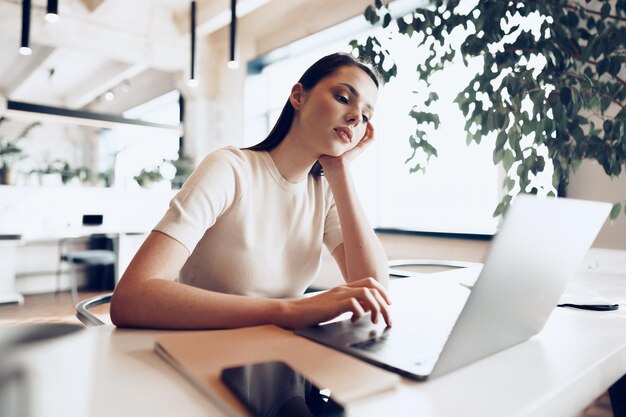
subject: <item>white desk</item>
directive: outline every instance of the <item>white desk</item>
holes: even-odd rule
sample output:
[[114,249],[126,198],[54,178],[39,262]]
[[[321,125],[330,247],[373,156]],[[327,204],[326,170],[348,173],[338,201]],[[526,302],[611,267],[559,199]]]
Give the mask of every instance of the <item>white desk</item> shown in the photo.
[[[626,274],[600,268],[591,273],[580,275],[574,280],[620,303],[620,310],[611,312],[581,311],[557,308],[541,333],[530,340],[449,374],[423,383],[404,380],[397,389],[351,403],[351,416],[453,416],[476,417],[529,416],[572,417],[586,407],[626,372]],[[226,415],[153,352],[153,342],[160,331],[116,330],[109,325],[85,330],[23,353],[26,362],[35,376],[30,395],[37,400],[32,407],[32,416],[89,416],[98,417],[147,415],[154,416],[221,416]]]

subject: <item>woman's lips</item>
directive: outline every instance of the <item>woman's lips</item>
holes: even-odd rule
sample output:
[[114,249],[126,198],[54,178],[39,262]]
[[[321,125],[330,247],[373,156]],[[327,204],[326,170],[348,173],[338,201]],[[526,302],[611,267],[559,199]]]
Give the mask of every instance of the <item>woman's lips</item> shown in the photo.
[[349,132],[348,132],[344,129],[339,128],[335,128],[334,130],[340,139],[347,143],[351,143],[351,138]]

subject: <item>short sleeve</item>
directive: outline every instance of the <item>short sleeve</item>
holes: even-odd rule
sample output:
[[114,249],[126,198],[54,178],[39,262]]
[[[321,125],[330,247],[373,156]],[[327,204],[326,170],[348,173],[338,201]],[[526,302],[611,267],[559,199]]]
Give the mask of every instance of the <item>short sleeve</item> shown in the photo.
[[154,229],[164,233],[177,240],[191,253],[208,228],[214,225],[217,219],[231,207],[241,193],[241,168],[237,165],[236,155],[226,149],[221,149],[210,154],[201,162],[171,201],[168,210]]
[[343,241],[343,237],[339,218],[335,202],[335,201],[329,188],[326,194],[328,196],[327,201],[329,201],[329,206],[325,215],[323,240],[326,247],[331,254]]

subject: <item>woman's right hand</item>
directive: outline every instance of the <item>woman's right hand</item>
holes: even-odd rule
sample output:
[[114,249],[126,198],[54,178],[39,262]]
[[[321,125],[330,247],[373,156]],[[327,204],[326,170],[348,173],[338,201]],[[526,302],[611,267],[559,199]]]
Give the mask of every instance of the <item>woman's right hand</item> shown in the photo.
[[347,312],[352,312],[351,322],[355,322],[367,312],[371,312],[371,322],[376,323],[382,318],[388,326],[392,324],[389,311],[390,299],[384,287],[374,278],[366,278],[336,287],[317,295],[300,299],[287,301],[286,315],[280,324],[288,328],[296,328],[307,327],[327,321]]

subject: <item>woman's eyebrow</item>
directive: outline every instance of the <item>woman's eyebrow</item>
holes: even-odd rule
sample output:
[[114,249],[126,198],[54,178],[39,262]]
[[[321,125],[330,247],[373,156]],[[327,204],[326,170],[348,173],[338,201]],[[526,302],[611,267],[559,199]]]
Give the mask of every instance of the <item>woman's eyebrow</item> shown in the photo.
[[[338,83],[348,88],[352,94],[356,97],[359,97],[360,95],[358,91],[351,85],[347,83]],[[374,108],[372,105],[368,104],[366,104],[365,107],[367,107],[370,111],[374,112]]]

